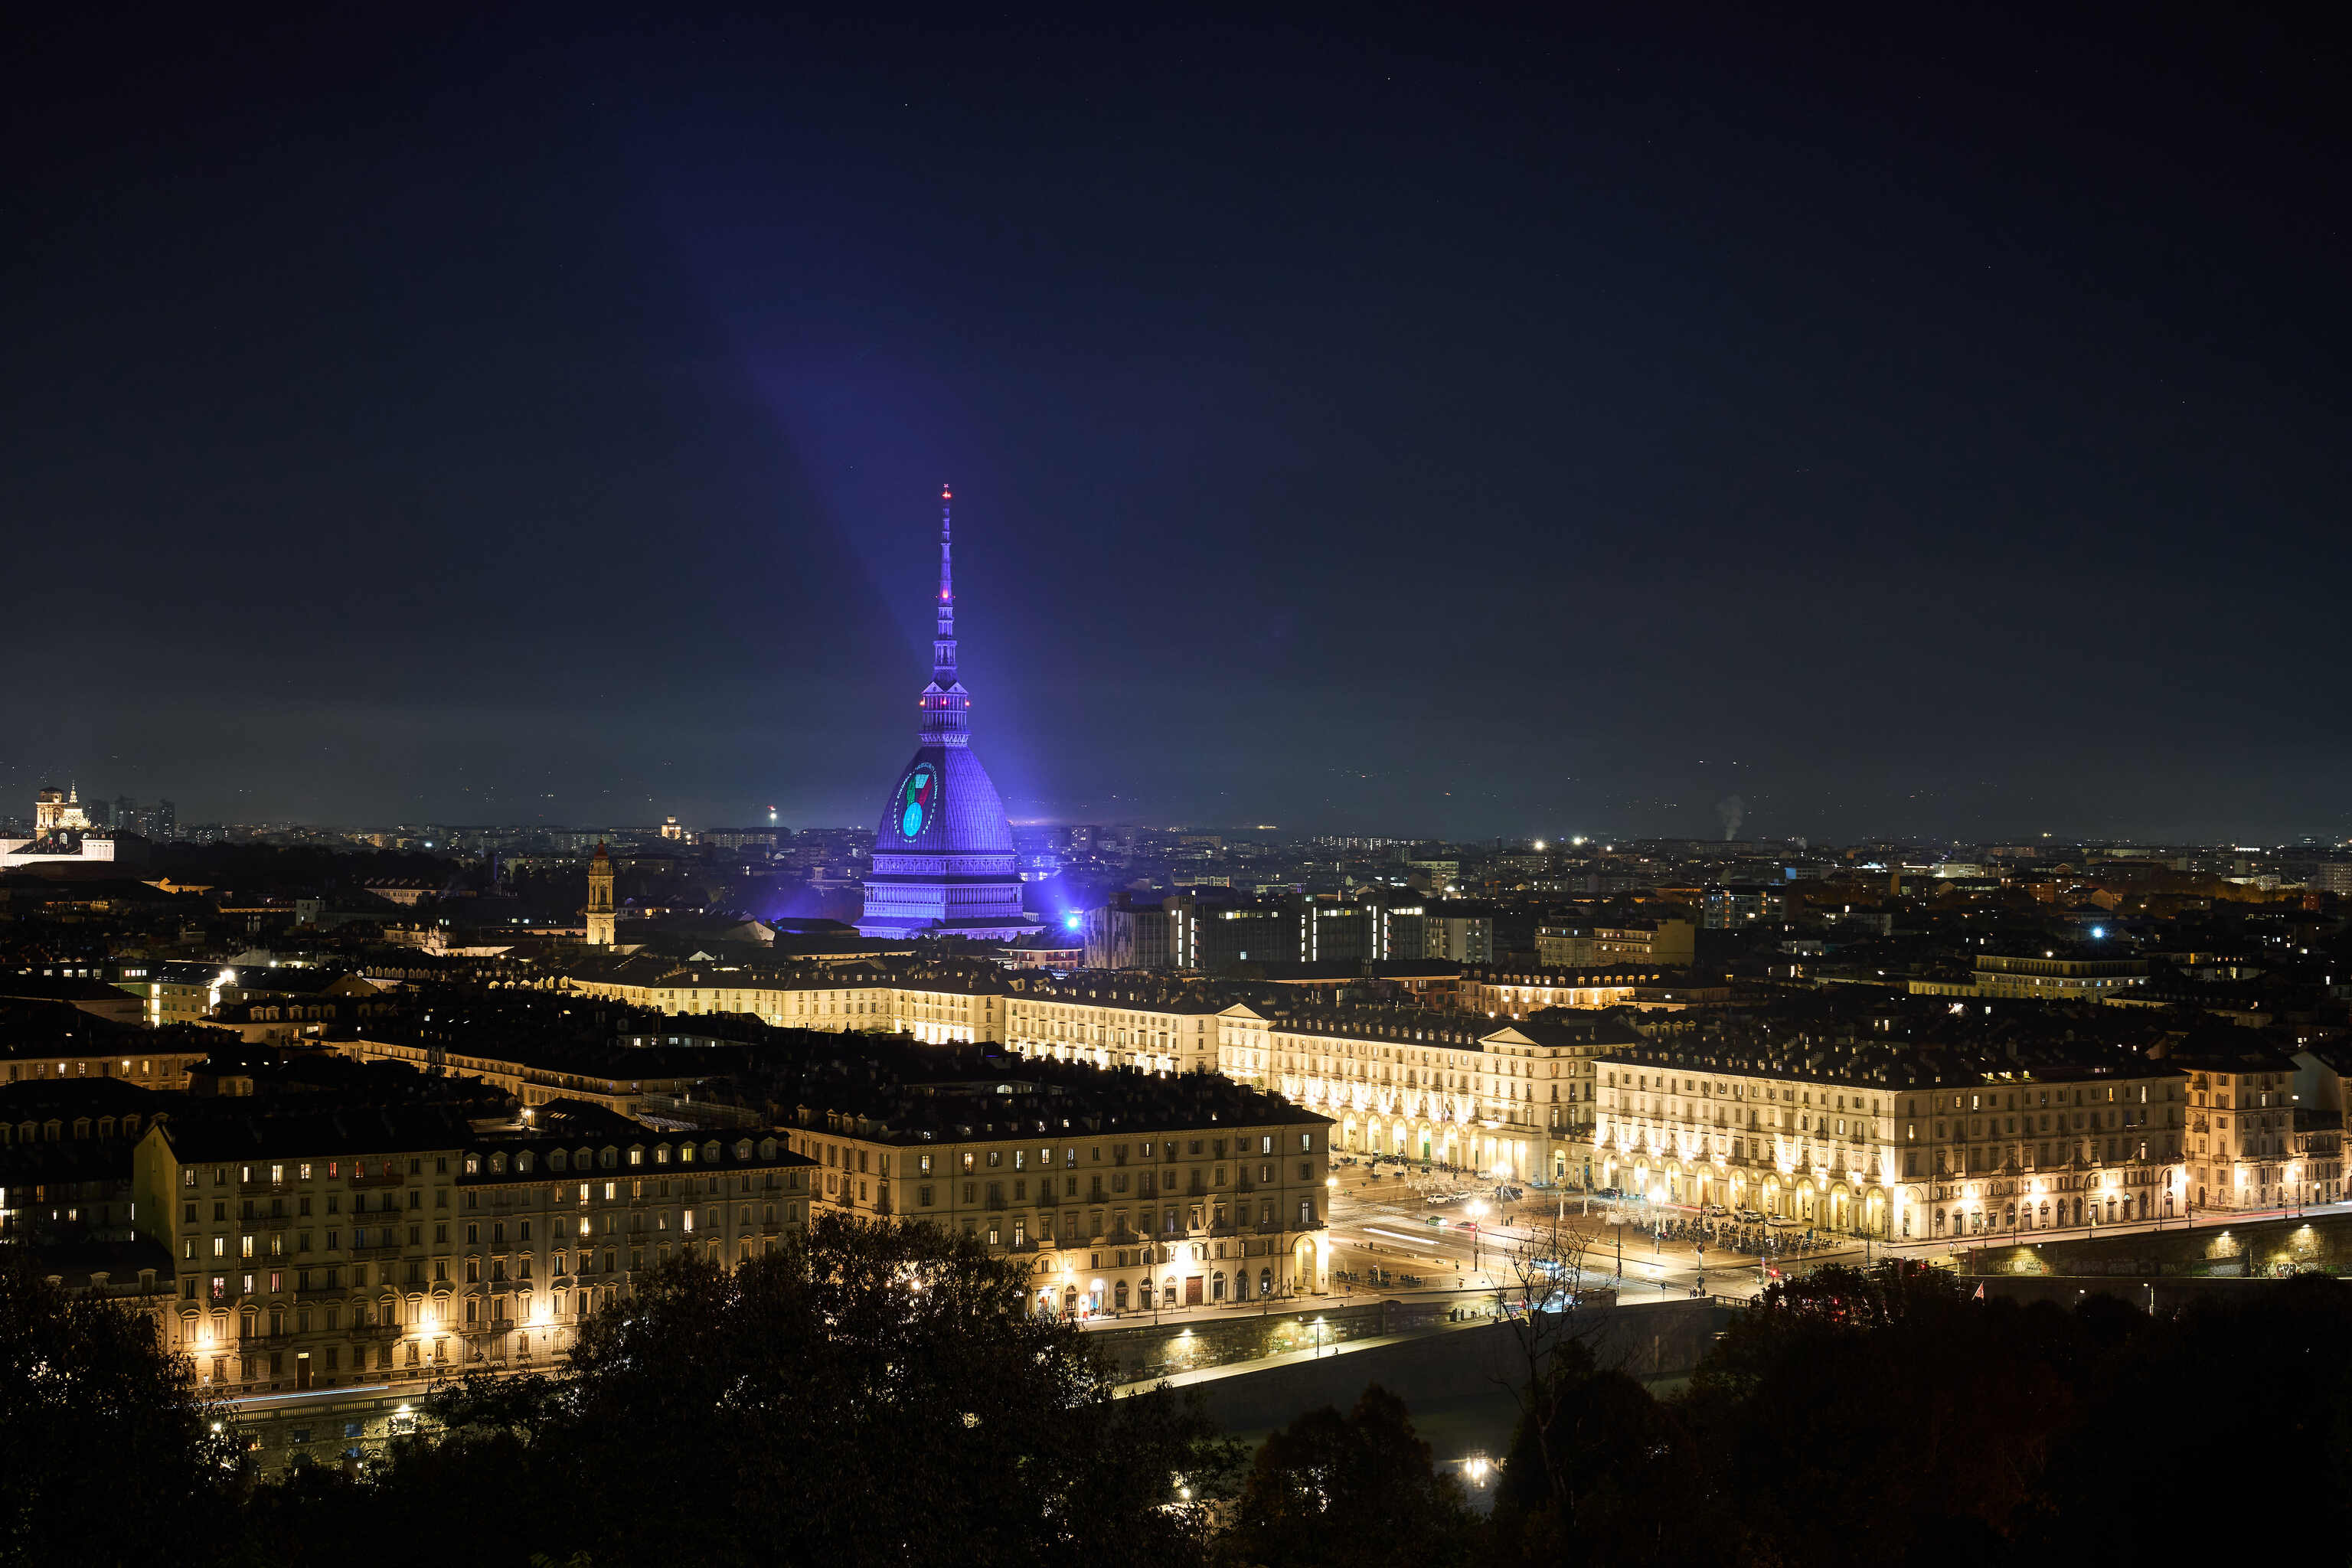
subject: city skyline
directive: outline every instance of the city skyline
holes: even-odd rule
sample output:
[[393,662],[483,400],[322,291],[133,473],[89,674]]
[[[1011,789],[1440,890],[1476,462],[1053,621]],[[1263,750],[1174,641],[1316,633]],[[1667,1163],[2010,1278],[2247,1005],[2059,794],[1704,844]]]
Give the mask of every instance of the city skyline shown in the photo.
[[2326,238],[2302,223],[2345,179],[2316,119],[2328,58],[2231,18],[2114,37],[2043,18],[1929,37],[1725,16],[1328,37],[1286,27],[1014,31],[982,26],[433,24],[362,50],[335,21],[121,41],[60,20],[16,62],[19,219],[41,238],[14,267],[3,482],[22,576],[82,589],[28,596],[10,646],[23,669],[73,650],[0,763],[0,795],[55,784],[178,801],[183,820],[740,821],[870,825],[872,780],[900,760],[899,680],[925,642],[902,542],[941,478],[961,485],[991,768],[1016,820],[1251,823],[1464,839],[1552,834],[1713,836],[1728,798],[1768,837],[2288,842],[2352,834],[2351,742],[2311,697],[2343,663],[2313,589],[2342,572],[2342,332]]
[[[2013,1563],[2231,1553],[2274,1491],[2342,1535],[2333,1381],[2352,1318],[2352,747],[2336,587],[2351,568],[2342,27],[2299,15],[1737,6],[1150,14],[561,6],[36,12],[1,50],[0,516],[8,519],[10,734],[0,749],[0,1358],[1,1559],[308,1567],[457,1528],[483,1561],[551,1564],[1146,1562],[1157,1568]],[[2214,1454],[2283,1460],[2214,1485]]]

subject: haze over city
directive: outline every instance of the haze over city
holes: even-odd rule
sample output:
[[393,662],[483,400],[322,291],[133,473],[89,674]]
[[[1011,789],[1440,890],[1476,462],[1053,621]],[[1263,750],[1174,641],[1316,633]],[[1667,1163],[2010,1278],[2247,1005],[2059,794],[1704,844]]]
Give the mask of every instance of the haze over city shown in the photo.
[[48,784],[178,801],[184,822],[749,823],[869,826],[923,668],[931,495],[957,485],[963,649],[976,730],[1013,819],[1477,837],[1720,835],[1719,803],[1738,796],[1749,836],[2281,843],[2352,834],[2333,584],[2347,568],[2341,246],[2317,216],[2347,194],[2328,112],[2332,44],[2217,16],[2131,29],[1984,16],[1918,39],[1908,19],[1651,14],[1322,29],[1210,23],[686,21],[504,11],[384,24],[310,16],[228,34],[200,19],[47,19],[7,65],[11,212],[0,473],[19,595],[8,645],[39,683],[0,764],[10,801]]

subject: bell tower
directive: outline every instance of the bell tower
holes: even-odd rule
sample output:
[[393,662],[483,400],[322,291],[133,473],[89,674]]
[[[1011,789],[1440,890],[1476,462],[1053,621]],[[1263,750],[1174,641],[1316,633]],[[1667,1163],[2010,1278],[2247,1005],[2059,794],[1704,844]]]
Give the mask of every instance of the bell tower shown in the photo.
[[614,944],[614,873],[612,861],[605,846],[600,841],[592,858],[588,875],[589,892],[586,911],[586,941],[589,945],[609,946]]

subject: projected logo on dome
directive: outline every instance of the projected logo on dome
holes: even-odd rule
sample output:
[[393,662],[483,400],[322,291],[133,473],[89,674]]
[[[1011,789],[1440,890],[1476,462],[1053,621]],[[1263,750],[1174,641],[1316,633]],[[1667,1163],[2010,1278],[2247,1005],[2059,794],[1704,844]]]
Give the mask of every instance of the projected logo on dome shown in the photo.
[[917,765],[908,776],[902,787],[900,801],[900,825],[902,836],[910,838],[919,836],[930,818],[936,807],[939,790],[939,774],[929,763]]

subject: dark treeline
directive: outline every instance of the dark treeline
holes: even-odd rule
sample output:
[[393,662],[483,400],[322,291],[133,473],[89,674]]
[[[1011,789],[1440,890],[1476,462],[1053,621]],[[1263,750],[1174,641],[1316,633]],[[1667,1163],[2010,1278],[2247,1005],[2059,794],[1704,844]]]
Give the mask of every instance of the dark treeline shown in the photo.
[[1973,1284],[1915,1264],[1870,1271],[1832,1267],[1772,1289],[1761,1306],[1737,1318],[1681,1397],[1662,1402],[1569,1348],[1558,1356],[1502,1471],[1491,1525],[1494,1560],[1836,1565],[2128,1561],[2168,1552],[2248,1550],[2253,1518],[2284,1505],[2331,1543],[2345,1539],[2347,1373],[2338,1350],[2352,1329],[2352,1288],[2323,1276],[2263,1285],[2158,1318],[2106,1295],[2084,1295],[2074,1309],[1973,1299]]
[[2344,1541],[2347,1393],[2339,1349],[2352,1326],[2352,1289],[2324,1278],[2263,1285],[2160,1319],[2101,1295],[2071,1309],[1973,1300],[1967,1284],[1918,1267],[1821,1270],[1738,1318],[1685,1393],[1665,1401],[1589,1355],[1570,1321],[1548,1321],[1486,1518],[1434,1464],[1402,1404],[1375,1386],[1350,1411],[1310,1410],[1247,1457],[1172,1393],[1117,1400],[1076,1329],[1028,1316],[1019,1270],[965,1238],[825,1218],[787,1250],[730,1273],[683,1264],[589,1323],[563,1373],[444,1384],[425,1400],[431,1433],[395,1440],[366,1467],[309,1466],[274,1482],[252,1475],[237,1432],[135,1319],[104,1305],[69,1302],[19,1268],[0,1287],[0,1561],[325,1565],[400,1542],[461,1541],[467,1560],[488,1564],[1151,1563],[1160,1568],[1435,1567],[1475,1563],[1990,1564],[2127,1560],[2141,1552],[2252,1550],[2284,1508],[2295,1536]]

